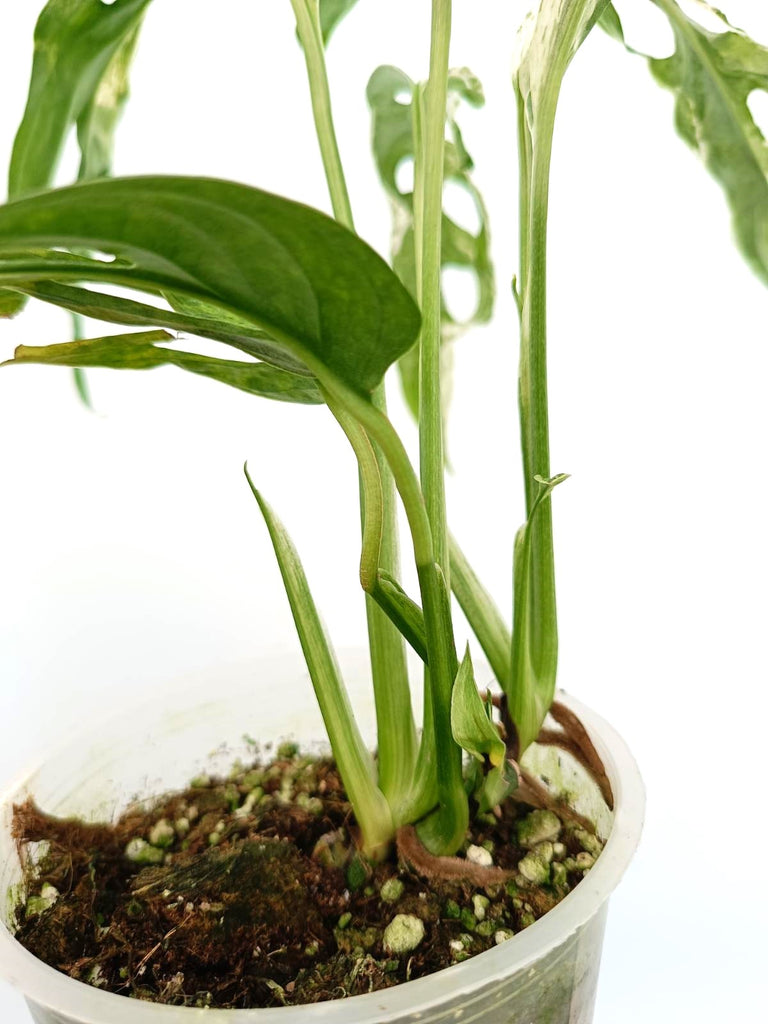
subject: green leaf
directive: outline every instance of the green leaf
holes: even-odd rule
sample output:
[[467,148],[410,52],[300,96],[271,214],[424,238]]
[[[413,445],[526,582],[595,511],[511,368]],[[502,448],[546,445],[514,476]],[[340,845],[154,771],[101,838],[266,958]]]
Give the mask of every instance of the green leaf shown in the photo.
[[675,124],[680,135],[698,154],[723,189],[730,207],[736,240],[746,260],[764,283],[768,284],[768,145],[749,111],[748,100],[754,90],[768,91],[768,50],[728,23],[721,13],[707,6],[708,10],[722,21],[724,32],[717,33],[707,30],[688,17],[674,0],[653,0],[669,19],[675,38],[675,53],[667,59],[649,59],[649,66],[656,80],[675,95]]
[[[371,660],[371,674],[376,710],[379,783],[391,806],[395,823],[400,826],[402,806],[412,795],[417,742],[403,638],[411,622],[398,616],[400,606],[397,601],[387,605],[381,577],[389,577],[381,563],[395,567],[398,559],[392,558],[387,535],[390,529],[395,536],[394,508],[385,505],[382,472],[385,462],[377,456],[369,435],[358,421],[325,394],[329,408],[347,437],[358,461],[360,502],[362,525],[362,545],[360,563],[360,580],[366,595],[366,612]],[[426,645],[422,612],[417,608],[421,621],[422,648]],[[394,505],[394,493],[389,501]],[[371,405],[376,406],[376,396]]]
[[357,4],[358,0],[319,0],[319,13],[323,42],[326,46],[331,35],[339,23]]
[[[269,333],[278,347],[319,376],[328,375],[365,396],[380,382],[387,367],[412,345],[419,328],[419,310],[390,269],[365,243],[327,217],[303,205],[243,185],[211,179],[176,177],[148,177],[94,181],[20,200],[0,208],[0,285],[23,283],[18,266],[5,268],[3,254],[31,248],[90,249],[128,260],[130,265],[90,261],[86,280],[123,285],[155,292],[174,291],[225,307]],[[27,281],[83,276],[48,254],[30,265]]]
[[52,181],[67,134],[78,123],[84,163],[90,167],[89,173],[102,173],[115,123],[126,92],[127,67],[139,25],[150,0],[117,0],[109,6],[98,0],[49,0],[39,17],[35,31],[33,64],[27,104],[14,144],[9,175],[9,197],[13,199],[47,187]]
[[322,399],[313,378],[296,375],[268,364],[220,359],[158,346],[176,340],[164,330],[126,334],[45,346],[19,346],[13,358],[0,366],[27,363],[64,366],[79,368],[148,369],[170,365],[216,380],[252,394],[283,401],[307,404],[320,404]]
[[[127,95],[128,70],[143,14],[150,0],[123,0],[107,5],[98,0],[49,0],[39,17],[35,30],[32,70],[26,108],[14,142],[9,172],[8,194],[11,200],[48,187],[52,183],[66,138],[73,125],[77,124],[81,157],[80,178],[109,173],[114,131]],[[24,306],[23,296],[0,294],[0,316],[15,315]]]
[[600,18],[598,24],[607,34],[616,40],[624,44],[625,40],[622,23],[620,17],[611,3],[609,3]]
[[23,298],[16,292],[10,291],[6,289],[0,289],[0,319],[10,318],[16,315],[20,312],[23,305]]
[[485,774],[482,784],[475,795],[478,805],[478,812],[484,813],[492,810],[503,802],[517,787],[520,781],[514,766],[511,762],[505,760]]
[[139,36],[140,20],[135,28],[127,34],[108,65],[91,100],[78,119],[77,128],[78,143],[81,153],[81,163],[78,175],[80,181],[111,175],[114,150],[114,142],[116,129],[129,95],[129,73]]
[[365,850],[374,855],[392,839],[394,832],[390,810],[383,795],[376,785],[374,765],[357,727],[346,690],[333,652],[320,619],[300,560],[286,530],[254,485],[246,469],[246,477],[266,523],[275,552],[303,652],[336,762],[362,832]]
[[484,761],[486,756],[494,767],[502,765],[505,757],[506,748],[497,728],[490,718],[488,710],[479,693],[475,681],[471,658],[468,646],[459,668],[452,691],[451,706],[451,727],[455,742],[477,760]]
[[557,651],[557,633],[554,601],[542,602],[536,589],[540,586],[534,554],[533,537],[537,519],[548,506],[552,490],[567,478],[567,474],[558,474],[547,481],[537,476],[538,491],[526,524],[519,530],[515,541],[514,564],[514,617],[512,637],[511,684],[507,692],[509,713],[517,731],[520,755],[536,739],[553,699],[556,685]]
[[723,13],[708,4],[703,4],[708,13],[721,21],[723,32],[714,32],[706,29],[686,14],[674,0],[653,0],[669,19],[675,41],[675,52],[671,57],[660,59],[648,57],[626,44],[620,20],[612,6],[607,7],[601,25],[630,52],[646,58],[654,78],[675,95],[675,124],[679,134],[698,155],[723,189],[731,210],[735,237],[745,259],[764,283],[768,284],[768,146],[749,109],[748,100],[754,90],[768,91],[768,49],[749,38],[744,32],[730,24]]
[[[445,182],[456,184],[469,194],[477,210],[479,229],[476,235],[460,226],[443,213],[441,262],[443,267],[458,267],[474,275],[478,294],[476,308],[467,320],[459,322],[450,314],[444,300],[441,322],[444,343],[453,340],[473,324],[485,323],[491,318],[495,293],[494,275],[491,261],[488,216],[482,197],[472,179],[473,162],[466,148],[456,120],[456,112],[460,98],[476,107],[484,102],[482,88],[477,78],[465,68],[449,72],[447,128],[451,138],[445,142]],[[413,218],[413,190],[399,187],[397,179],[398,167],[414,159],[414,108],[416,87],[409,77],[395,67],[381,66],[373,74],[367,87],[367,99],[372,112],[374,157],[381,180],[390,199],[393,218],[392,247],[392,266],[412,295],[416,295],[417,272]],[[401,359],[399,366],[405,397],[414,415],[418,417],[418,350],[414,348]]]
[[23,289],[25,294],[85,316],[127,326],[154,326],[172,329],[226,343],[259,359],[298,375],[312,376],[306,367],[288,354],[267,334],[245,320],[220,307],[192,300],[181,301],[178,295],[165,294],[174,307],[185,311],[178,313],[129,299],[49,281],[27,284]]

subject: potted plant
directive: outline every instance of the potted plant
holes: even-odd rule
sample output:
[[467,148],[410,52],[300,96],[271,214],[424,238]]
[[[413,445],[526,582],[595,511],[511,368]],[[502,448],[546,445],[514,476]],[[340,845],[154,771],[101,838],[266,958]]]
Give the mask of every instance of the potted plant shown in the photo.
[[[457,870],[476,885],[499,886],[490,864],[452,861],[465,840],[470,810],[487,815],[511,798],[544,805],[550,799],[520,761],[533,744],[555,741],[582,762],[610,803],[613,788],[629,787],[629,812],[637,812],[638,787],[610,770],[622,751],[581,727],[572,707],[554,704],[560,733],[543,724],[553,707],[557,650],[551,517],[551,492],[565,477],[551,475],[548,453],[546,382],[546,223],[552,131],[562,77],[582,40],[598,20],[617,37],[622,33],[613,9],[600,2],[546,2],[524,29],[515,79],[519,116],[521,219],[520,273],[516,289],[521,335],[520,397],[526,517],[515,542],[515,606],[511,635],[447,529],[445,518],[441,348],[454,326],[442,303],[441,266],[461,262],[477,275],[481,299],[477,315],[487,316],[490,297],[486,213],[470,176],[471,163],[452,114],[445,142],[448,93],[479,102],[479,85],[468,72],[448,73],[450,4],[435,2],[429,82],[419,86],[392,68],[378,69],[369,86],[377,164],[397,211],[393,271],[356,236],[334,134],[322,42],[351,4],[315,5],[294,0],[298,34],[305,53],[319,139],[337,222],[276,196],[226,182],[184,178],[103,179],[112,131],[140,18],[148,3],[82,4],[76,21],[71,4],[48,3],[38,28],[39,62],[11,168],[11,201],[0,213],[0,279],[7,314],[33,296],[94,319],[153,330],[17,351],[14,362],[141,368],[168,362],[265,397],[326,405],[346,435],[359,463],[363,530],[360,577],[368,599],[373,685],[378,717],[376,769],[359,735],[297,555],[281,524],[248,477],[274,546],[338,770],[355,815],[357,865],[388,858],[397,839],[401,858],[426,876]],[[759,48],[734,31],[713,38],[673,4],[662,1],[679,43],[677,56],[655,71],[678,95],[679,125],[690,142],[698,144],[733,200],[738,237],[753,265],[762,261],[754,201],[745,206],[744,167],[754,170],[756,135],[745,101],[755,73],[746,69]],[[502,1013],[589,1021],[605,889],[595,881],[598,900],[543,948],[522,951],[513,988],[537,960],[569,963],[554,987],[542,970],[533,1001],[499,980],[504,952],[494,950],[490,977],[468,979],[482,967],[459,965],[472,1000],[480,993]],[[383,408],[382,374],[396,360],[420,428],[420,480]],[[476,687],[470,654],[456,651],[449,594],[453,589],[502,690],[495,709]],[[76,120],[83,152],[82,182],[73,188],[47,191],[64,133]],[[482,229],[472,238],[442,213],[444,176],[468,188],[479,209]],[[418,581],[416,600],[400,586],[394,513],[396,489],[405,508]],[[403,639],[427,666],[425,725],[419,741],[413,724]],[[637,820],[627,838],[615,832],[616,862],[606,852],[561,908],[579,906],[602,870],[614,879],[637,834]],[[170,328],[224,342],[253,360],[209,358],[168,346]],[[369,1019],[403,1019],[420,998],[413,988],[382,1012],[380,997]],[[414,159],[414,190],[403,189],[394,172],[403,158]],[[77,1019],[56,1006],[40,998],[39,1020]],[[147,300],[84,287],[82,282],[143,291]],[[56,89],[47,80],[50,48],[58,49]],[[543,935],[558,909],[530,929],[531,942]],[[450,998],[432,1010],[435,1021],[456,1009]],[[363,1019],[363,1010],[349,1006],[334,1019]],[[728,95],[727,123],[711,101]],[[715,144],[728,129],[726,161]],[[741,53],[745,67],[742,79],[733,71]],[[111,1007],[108,1014],[149,1011]]]

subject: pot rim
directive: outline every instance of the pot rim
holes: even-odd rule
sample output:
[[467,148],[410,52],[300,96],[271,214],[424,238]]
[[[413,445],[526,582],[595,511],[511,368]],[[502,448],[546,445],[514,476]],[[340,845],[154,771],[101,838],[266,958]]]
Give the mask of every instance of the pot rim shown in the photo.
[[[434,1007],[450,988],[452,997],[462,994],[468,996],[517,971],[530,967],[596,915],[619,883],[639,843],[645,810],[645,792],[637,765],[623,739],[602,717],[568,694],[560,693],[558,697],[580,716],[605,765],[616,798],[613,825],[601,857],[583,879],[555,908],[507,942],[428,976],[377,992],[307,1005],[261,1009],[208,1009],[172,1006],[126,998],[72,979],[37,959],[16,940],[4,923],[0,920],[0,975],[36,1005],[73,1018],[79,1024],[191,1024],[202,1013],[207,1024],[311,1024],[324,1021],[344,1024],[386,1024]],[[0,808],[17,798],[30,772],[0,793]]]

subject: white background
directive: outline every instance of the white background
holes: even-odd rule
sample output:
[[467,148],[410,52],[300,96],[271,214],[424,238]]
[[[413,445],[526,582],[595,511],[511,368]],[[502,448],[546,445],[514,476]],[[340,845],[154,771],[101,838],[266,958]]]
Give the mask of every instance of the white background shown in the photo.
[[[649,807],[642,849],[613,900],[596,1019],[599,1024],[757,1022],[765,995],[765,779],[767,515],[764,470],[768,441],[768,294],[732,248],[728,213],[718,189],[672,131],[672,100],[653,83],[643,63],[597,32],[579,55],[566,81],[555,148],[551,216],[551,385],[553,470],[573,474],[554,496],[561,628],[561,684],[610,718],[635,751],[647,784]],[[112,709],[207,666],[249,661],[265,645],[296,645],[268,538],[240,471],[244,461],[295,537],[331,634],[339,646],[362,642],[363,608],[356,582],[356,482],[352,458],[326,410],[269,404],[170,368],[143,374],[89,372],[96,416],[79,405],[66,370],[16,367],[0,370],[0,779],[8,779],[30,755],[100,706]],[[169,172],[233,177],[328,209],[288,0],[155,0],[147,17],[133,78],[133,98],[118,135],[117,173]],[[491,214],[500,293],[496,321],[457,344],[450,446],[449,514],[456,534],[505,610],[511,601],[510,549],[523,510],[516,427],[516,333],[508,283],[516,268],[514,122],[508,68],[521,3],[458,0],[451,63],[469,65],[485,82],[488,105],[461,118]],[[369,156],[365,82],[378,63],[396,63],[416,78],[425,76],[429,4],[412,0],[365,0],[339,31],[328,53],[341,143],[359,231],[386,253],[389,215]],[[5,165],[25,96],[37,2],[25,0],[4,12],[0,57],[0,164]],[[36,306],[0,330],[0,357],[9,358],[14,346],[67,340],[66,315]],[[628,0],[621,6],[637,19],[634,42],[665,55],[672,45],[648,2]],[[768,12],[754,0],[728,0],[731,19],[768,43]],[[0,987],[0,1020],[21,1024],[26,1015],[18,995]],[[414,435],[391,383],[393,415],[410,441]],[[69,151],[61,180],[72,176],[77,161]]]

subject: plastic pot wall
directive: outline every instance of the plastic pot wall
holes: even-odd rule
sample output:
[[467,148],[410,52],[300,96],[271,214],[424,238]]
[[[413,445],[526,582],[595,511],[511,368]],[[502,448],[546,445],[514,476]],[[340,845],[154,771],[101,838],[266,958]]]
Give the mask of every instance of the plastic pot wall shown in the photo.
[[[450,1022],[493,1024],[591,1024],[608,900],[634,853],[642,828],[644,793],[636,765],[620,737],[600,717],[569,697],[562,697],[581,717],[603,759],[617,799],[612,826],[603,814],[601,826],[611,833],[602,856],[580,884],[550,913],[509,941],[447,970],[382,992],[313,1005],[262,1010],[218,1010],[162,1006],[108,993],[71,979],[35,959],[12,936],[12,893],[22,874],[10,829],[13,805],[31,794],[45,811],[105,821],[121,811],[131,800],[182,787],[200,770],[225,770],[237,757],[253,756],[242,736],[246,728],[263,742],[291,736],[307,746],[322,733],[303,668],[292,658],[266,658],[261,664],[225,673],[226,677],[184,688],[168,711],[168,693],[156,703],[102,724],[54,752],[0,796],[0,975],[23,991],[36,1024],[242,1024],[394,1024],[446,1024]],[[590,811],[596,802],[595,788],[577,776],[565,757],[562,768],[553,750],[531,752],[531,768],[544,761],[548,778],[570,791],[577,786],[581,808]]]

